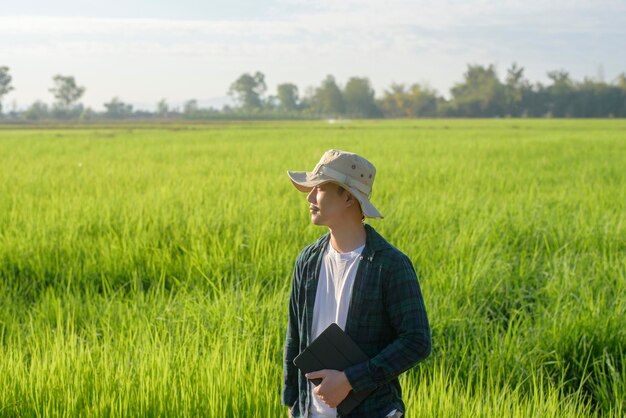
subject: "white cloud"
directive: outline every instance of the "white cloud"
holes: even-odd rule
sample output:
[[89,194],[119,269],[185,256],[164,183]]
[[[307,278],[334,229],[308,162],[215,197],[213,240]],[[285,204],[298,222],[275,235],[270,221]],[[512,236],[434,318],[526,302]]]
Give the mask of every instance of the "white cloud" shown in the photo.
[[[551,1],[470,1],[344,0],[340,1],[322,0],[311,3],[298,0],[282,0],[288,4],[301,4],[304,9],[280,20],[266,21],[227,21],[69,17],[34,17],[30,16],[0,17],[0,51],[6,54],[39,54],[46,49],[57,54],[59,49],[79,53],[106,54],[132,51],[143,55],[156,54],[191,55],[236,53],[250,50],[250,44],[258,44],[257,51],[292,51],[291,45],[298,45],[305,49],[309,43],[315,44],[320,54],[346,51],[412,53],[420,50],[437,49],[447,52],[500,45],[505,46],[511,41],[523,48],[524,38],[543,36],[547,46],[561,36],[612,32],[612,36],[626,36],[626,5],[613,1],[579,2]],[[530,48],[538,46],[530,41]]]
[[[509,64],[513,59],[525,66],[534,66],[534,74],[544,73],[547,68],[569,68],[574,74],[587,71],[591,67],[605,62],[608,73],[626,70],[626,58],[622,52],[626,49],[626,4],[618,1],[538,1],[368,0],[280,0],[288,13],[277,14],[275,20],[180,20],[157,18],[122,18],[10,16],[0,17],[0,64],[15,68],[16,94],[24,94],[25,100],[35,99],[35,86],[41,92],[54,70],[75,73],[90,82],[90,95],[95,89],[94,84],[111,86],[127,83],[117,91],[137,92],[135,100],[152,101],[171,92],[155,92],[153,97],[145,97],[154,87],[139,91],[136,84],[144,80],[137,75],[151,72],[155,84],[162,84],[181,95],[198,96],[196,85],[207,85],[205,76],[211,80],[212,90],[206,90],[200,97],[223,94],[232,80],[243,71],[262,69],[269,78],[300,83],[318,82],[325,74],[370,76],[380,92],[390,81],[429,81],[442,92],[459,79],[468,62]],[[175,83],[165,84],[160,80],[168,78],[187,85],[177,90]],[[103,93],[93,101],[99,103],[110,98]],[[197,68],[193,76],[184,72]]]
[[0,17],[0,34],[10,35],[17,34],[40,35],[97,35],[126,36],[130,35],[143,36],[165,35],[176,36],[180,34],[193,35],[238,35],[246,32],[270,35],[292,35],[293,25],[278,21],[267,22],[261,21],[205,21],[129,18],[60,17],[44,17],[22,16],[8,17]]

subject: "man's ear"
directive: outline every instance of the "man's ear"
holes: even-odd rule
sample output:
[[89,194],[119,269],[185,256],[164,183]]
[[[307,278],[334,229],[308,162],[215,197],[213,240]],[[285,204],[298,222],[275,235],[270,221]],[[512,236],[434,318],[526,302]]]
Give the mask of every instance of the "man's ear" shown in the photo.
[[346,201],[347,205],[345,206],[349,207],[356,203],[356,198],[350,193],[346,191],[345,196],[346,194]]

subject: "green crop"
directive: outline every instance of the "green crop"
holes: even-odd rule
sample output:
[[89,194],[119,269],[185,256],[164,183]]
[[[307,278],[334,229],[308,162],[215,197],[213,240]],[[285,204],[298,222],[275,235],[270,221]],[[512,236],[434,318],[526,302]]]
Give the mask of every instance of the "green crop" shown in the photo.
[[328,230],[311,224],[306,195],[294,189],[285,171],[312,170],[324,151],[333,148],[357,152],[372,161],[378,169],[371,199],[386,219],[366,221],[411,258],[419,277],[433,332],[433,353],[428,360],[400,376],[408,417],[538,417],[625,416],[626,403],[626,121],[619,120],[453,120],[253,123],[59,128],[0,130],[0,416],[159,416],[268,417],[287,416],[281,404],[282,361],[292,269],[299,251]]

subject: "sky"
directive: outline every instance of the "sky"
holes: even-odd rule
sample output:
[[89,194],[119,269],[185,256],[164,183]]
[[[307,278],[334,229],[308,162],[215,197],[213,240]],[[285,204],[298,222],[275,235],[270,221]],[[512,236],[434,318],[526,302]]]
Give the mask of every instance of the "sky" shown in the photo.
[[115,96],[139,109],[154,110],[158,101],[165,98],[173,107],[195,98],[203,106],[219,107],[228,101],[227,91],[231,83],[243,73],[264,72],[269,94],[275,94],[277,84],[288,82],[296,84],[302,95],[330,74],[343,86],[351,76],[368,77],[378,97],[393,83],[426,84],[448,98],[453,83],[461,81],[468,64],[494,65],[502,79],[513,62],[525,68],[525,76],[533,82],[547,82],[546,72],[564,68],[577,80],[589,77],[610,82],[626,69],[626,1],[526,0],[522,1],[494,0],[231,0],[225,1],[201,0],[110,0],[106,2],[23,0],[16,2],[0,1],[0,66],[9,66],[15,89],[3,99],[5,109],[25,108],[37,99],[50,103],[54,100],[50,91],[54,74],[71,75],[87,90],[80,101],[98,111]]

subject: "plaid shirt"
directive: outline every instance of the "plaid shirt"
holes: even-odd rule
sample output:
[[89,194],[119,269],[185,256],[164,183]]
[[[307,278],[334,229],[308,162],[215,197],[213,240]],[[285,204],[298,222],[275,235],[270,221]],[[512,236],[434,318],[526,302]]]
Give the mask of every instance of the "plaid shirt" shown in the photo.
[[[407,256],[388,242],[368,224],[364,224],[366,231],[366,244],[362,253],[355,279],[345,327],[345,331],[368,356],[369,360],[343,370],[355,392],[376,388],[357,408],[344,417],[383,417],[395,408],[405,413],[398,376],[429,356],[431,349],[431,339],[430,328],[420,288],[413,265]],[[294,267],[289,305],[288,325],[284,350],[284,377],[281,404],[290,407],[294,417],[307,417],[310,399],[309,388],[305,376],[293,363],[293,359],[309,345],[312,325],[313,311],[322,256],[331,236],[330,231],[313,243],[304,248],[297,257]]]

